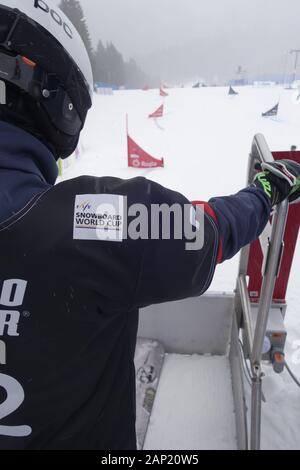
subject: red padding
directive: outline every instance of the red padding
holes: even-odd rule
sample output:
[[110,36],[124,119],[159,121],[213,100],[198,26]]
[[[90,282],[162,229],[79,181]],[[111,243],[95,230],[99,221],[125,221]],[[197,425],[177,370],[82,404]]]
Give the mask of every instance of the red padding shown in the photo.
[[[195,205],[200,205],[205,208],[204,209],[205,213],[214,220],[218,227],[219,225],[218,220],[216,215],[214,211],[210,205],[206,202],[202,201],[193,201],[192,204]],[[222,263],[223,257],[223,242],[220,236],[218,253],[217,260],[217,264],[218,264]]]

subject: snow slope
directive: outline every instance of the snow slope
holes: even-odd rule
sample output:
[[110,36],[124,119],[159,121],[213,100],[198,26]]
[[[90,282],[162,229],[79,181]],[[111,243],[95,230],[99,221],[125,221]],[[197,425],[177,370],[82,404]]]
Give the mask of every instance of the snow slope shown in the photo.
[[[289,150],[292,144],[300,147],[300,100],[297,100],[298,91],[279,88],[246,87],[238,88],[239,96],[228,97],[228,88],[178,89],[168,89],[169,97],[162,99],[157,90],[143,91],[118,91],[112,96],[95,96],[95,101],[81,139],[82,157],[64,173],[63,178],[67,179],[83,174],[128,178],[141,175],[182,193],[192,200],[206,200],[213,196],[226,195],[236,192],[245,185],[248,156],[254,134],[259,132],[264,134],[272,151]],[[263,406],[263,447],[278,449],[300,449],[300,392],[285,372],[278,377],[266,366],[265,393],[268,402]],[[288,307],[286,325],[288,330],[287,357],[294,372],[300,377],[300,244],[298,243],[288,294]],[[126,116],[127,112],[129,116],[129,133],[145,150],[157,158],[165,157],[166,169],[140,170],[127,168]],[[238,264],[238,256],[218,268],[210,290],[229,291],[234,290]],[[147,118],[152,111],[165,102],[165,117],[156,122]],[[262,119],[261,114],[275,105],[280,100],[279,116]]]

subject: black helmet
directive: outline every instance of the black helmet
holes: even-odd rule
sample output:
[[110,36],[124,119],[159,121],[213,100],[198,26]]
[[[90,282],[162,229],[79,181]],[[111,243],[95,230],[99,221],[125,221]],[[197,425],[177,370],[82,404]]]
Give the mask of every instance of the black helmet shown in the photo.
[[0,0],[0,119],[19,126],[36,136],[50,148],[57,159],[68,157],[75,149],[89,109],[92,105],[93,79],[91,64],[84,43],[75,28],[60,9],[49,0]]

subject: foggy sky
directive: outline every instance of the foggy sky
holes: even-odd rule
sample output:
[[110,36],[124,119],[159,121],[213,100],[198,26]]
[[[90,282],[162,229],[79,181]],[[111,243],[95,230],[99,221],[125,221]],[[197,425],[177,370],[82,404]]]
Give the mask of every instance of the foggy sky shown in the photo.
[[149,72],[157,73],[167,79],[183,79],[196,76],[208,76],[211,80],[213,76],[228,77],[234,75],[238,65],[242,65],[250,75],[262,73],[283,73],[284,65],[287,59],[288,70],[292,71],[293,57],[286,54],[290,49],[300,48],[300,0],[81,0],[94,45],[101,39],[104,43],[111,40],[125,57],[133,57]]

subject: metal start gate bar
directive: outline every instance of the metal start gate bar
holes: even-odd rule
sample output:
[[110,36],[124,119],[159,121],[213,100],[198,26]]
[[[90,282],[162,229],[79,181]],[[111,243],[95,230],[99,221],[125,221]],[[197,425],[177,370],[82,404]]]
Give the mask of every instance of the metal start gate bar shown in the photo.
[[[271,226],[268,226],[260,241],[256,241],[250,246],[245,247],[241,252],[239,272],[236,291],[235,306],[238,317],[239,323],[243,328],[251,364],[252,382],[251,421],[251,429],[250,446],[252,450],[259,450],[261,438],[261,418],[262,384],[263,373],[261,368],[261,364],[268,325],[272,308],[276,307],[280,309],[283,325],[283,318],[286,306],[285,297],[299,229],[300,211],[299,205],[290,208],[287,200],[278,205],[272,218]],[[257,134],[254,138],[249,159],[248,184],[253,181],[256,163],[266,162],[281,158],[288,158],[300,162],[300,152],[278,152],[273,155],[270,151],[263,135]],[[270,342],[270,353],[275,372],[281,372],[284,367],[284,355],[283,351],[284,343],[279,346]],[[257,314],[254,322],[253,305],[257,306]],[[281,330],[278,334],[285,338]],[[247,276],[249,276],[249,284],[247,284]]]

